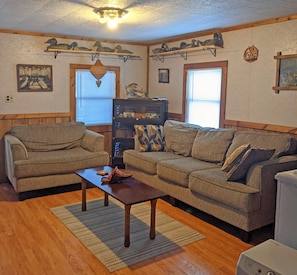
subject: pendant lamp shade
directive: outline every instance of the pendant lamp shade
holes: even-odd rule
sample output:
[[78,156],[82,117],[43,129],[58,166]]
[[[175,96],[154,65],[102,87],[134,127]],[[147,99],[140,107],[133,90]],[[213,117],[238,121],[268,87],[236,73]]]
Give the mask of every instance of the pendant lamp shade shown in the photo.
[[96,81],[97,87],[100,87],[101,83],[101,81],[100,79],[104,76],[107,71],[106,67],[103,65],[99,59],[98,58],[96,62],[90,69],[91,74],[98,80]]

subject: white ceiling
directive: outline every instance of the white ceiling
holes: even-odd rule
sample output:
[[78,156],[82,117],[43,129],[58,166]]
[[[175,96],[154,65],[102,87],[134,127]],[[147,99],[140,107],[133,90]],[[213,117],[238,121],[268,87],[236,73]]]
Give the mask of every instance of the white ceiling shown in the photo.
[[[147,43],[190,33],[224,28],[297,14],[297,0],[109,0],[105,1],[87,0],[0,0],[0,29],[61,35],[104,40],[109,41],[118,41],[141,42]],[[127,9],[129,12],[128,16],[116,30],[111,30],[99,22],[99,17],[94,12],[94,8],[112,6]]]

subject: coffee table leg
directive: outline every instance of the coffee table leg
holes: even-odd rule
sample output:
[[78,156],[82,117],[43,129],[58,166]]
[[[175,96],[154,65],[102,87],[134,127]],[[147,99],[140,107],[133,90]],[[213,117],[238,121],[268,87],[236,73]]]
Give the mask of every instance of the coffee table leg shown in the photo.
[[155,223],[156,211],[156,207],[157,199],[154,199],[150,201],[151,203],[151,217],[150,234],[150,239],[155,239]]
[[86,211],[86,189],[87,181],[83,179],[82,179],[81,183],[82,197],[82,211]]
[[104,193],[104,206],[108,206],[109,205],[108,194],[106,193]]
[[131,205],[125,205],[125,236],[124,245],[125,247],[129,247],[130,245],[130,213]]

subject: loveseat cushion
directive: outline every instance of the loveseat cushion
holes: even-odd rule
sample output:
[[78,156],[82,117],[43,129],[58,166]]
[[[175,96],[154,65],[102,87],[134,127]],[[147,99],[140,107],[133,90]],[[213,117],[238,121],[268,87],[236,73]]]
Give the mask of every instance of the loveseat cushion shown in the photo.
[[202,160],[217,163],[221,163],[224,161],[226,152],[230,145],[233,138],[234,133],[234,129],[210,129],[208,130],[202,130],[198,131],[193,143],[192,152],[192,157]]
[[155,175],[157,172],[157,163],[162,160],[173,159],[180,159],[181,162],[184,158],[183,156],[177,155],[172,152],[141,152],[134,150],[125,150],[123,156],[123,161],[126,165],[131,166],[137,169],[145,172],[149,174]]
[[180,155],[186,156],[190,156],[191,154],[192,146],[198,130],[204,129],[203,128],[203,127],[196,125],[188,124],[183,122],[179,122],[171,120],[167,120],[164,125],[164,132],[166,148],[167,151],[170,151]]
[[14,165],[15,167],[15,178],[22,178],[39,176],[70,173],[76,170],[100,166],[108,164],[109,157],[107,152],[102,151],[94,153],[87,151],[80,147],[76,147],[68,150],[63,150],[44,152],[28,152],[28,160],[23,160],[15,161]]
[[219,168],[208,170],[196,171],[192,173],[189,178],[189,187],[191,191],[211,200],[219,202],[226,207],[231,207],[245,213],[249,213],[260,209],[260,192],[258,189],[236,182],[226,182],[226,172],[224,172]]
[[71,122],[64,123],[36,125],[16,125],[11,127],[10,133],[14,136],[21,140],[24,144],[28,151],[37,151],[41,152],[69,149],[81,146],[81,142],[83,137],[85,133],[85,127],[83,123]]
[[159,161],[157,165],[157,173],[159,177],[180,186],[188,187],[189,181],[189,176],[193,171],[202,170],[207,170],[218,167],[218,165],[209,162],[201,161],[191,157],[184,157],[181,159],[171,159],[167,160]]
[[256,148],[275,149],[272,159],[276,158],[283,155],[288,155],[293,154],[296,150],[296,140],[291,137],[290,134],[282,133],[272,133],[256,131],[237,131],[235,134],[231,144],[226,154],[226,158],[230,156],[233,151],[240,146],[244,144],[250,144],[252,148]]

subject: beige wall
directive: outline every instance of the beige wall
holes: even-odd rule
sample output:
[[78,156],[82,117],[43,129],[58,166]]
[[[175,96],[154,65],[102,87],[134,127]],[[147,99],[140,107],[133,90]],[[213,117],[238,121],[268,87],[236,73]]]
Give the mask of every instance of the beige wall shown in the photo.
[[[49,37],[33,36],[16,34],[0,33],[0,63],[1,61],[0,86],[0,182],[6,181],[6,177],[4,171],[4,148],[3,135],[10,129],[13,124],[30,123],[28,124],[50,123],[66,121],[70,120],[70,73],[69,75],[70,64],[95,64],[90,55],[84,54],[78,54],[60,53],[55,60],[53,53],[44,52],[48,44],[45,44]],[[140,89],[147,90],[147,46],[121,44],[122,48],[130,50],[142,58],[139,60],[128,60],[125,62],[121,59],[117,57],[100,57],[101,62],[105,65],[115,66],[119,66],[121,74],[120,81],[120,89],[121,97],[126,97],[126,93],[125,86],[134,82],[138,84]],[[17,92],[16,64],[29,64],[52,65],[53,69],[53,92]],[[69,43],[77,41],[79,46],[92,47],[94,41],[70,40],[64,39],[57,39],[59,43]],[[13,98],[14,103],[5,103],[5,97],[10,94]],[[116,44],[101,43],[104,46],[115,47]],[[108,130],[105,134],[109,138],[110,134]]]
[[[227,90],[226,119],[240,121],[263,123],[287,126],[297,126],[297,91],[281,91],[277,95],[272,88],[275,84],[276,68],[276,63],[274,56],[281,51],[283,55],[292,54],[297,54],[297,20],[293,20],[280,23],[273,24],[223,33],[224,45],[224,49],[218,49],[215,58],[210,52],[204,51],[189,53],[186,60],[177,55],[165,58],[164,62],[154,60],[150,59],[149,63],[150,67],[149,76],[149,92],[151,96],[164,96],[168,98],[169,102],[169,112],[176,113],[182,113],[183,64],[228,60],[228,75]],[[259,56],[257,61],[250,63],[244,61],[243,54],[246,48],[254,44],[259,49]],[[170,84],[158,84],[158,68],[169,68],[170,72]],[[180,41],[176,42],[168,43],[169,47],[179,46]],[[213,37],[207,36],[198,38],[202,41]],[[150,51],[155,48],[160,47],[160,44],[150,47]]]
[[[44,37],[24,35],[0,33],[0,57],[1,63],[0,84],[0,114],[43,113],[69,112],[69,64],[95,64],[90,55],[84,54],[76,54],[60,53],[55,60],[53,53],[44,52],[48,44],[44,44],[48,37]],[[99,58],[104,65],[120,66],[121,74],[120,84],[121,98],[126,96],[125,86],[133,82],[137,83],[142,90],[146,90],[147,78],[147,47],[121,44],[123,49],[127,49],[141,56],[141,60],[129,60],[125,62],[121,59],[117,57],[110,57],[103,56]],[[17,92],[16,69],[16,64],[32,64],[53,65],[53,92]],[[75,40],[57,39],[59,43],[69,43],[77,41],[79,46],[92,47],[95,41],[86,41]],[[5,103],[4,99],[6,95],[12,95],[14,99],[14,103]],[[102,43],[103,46],[115,47],[117,44],[112,44]]]

